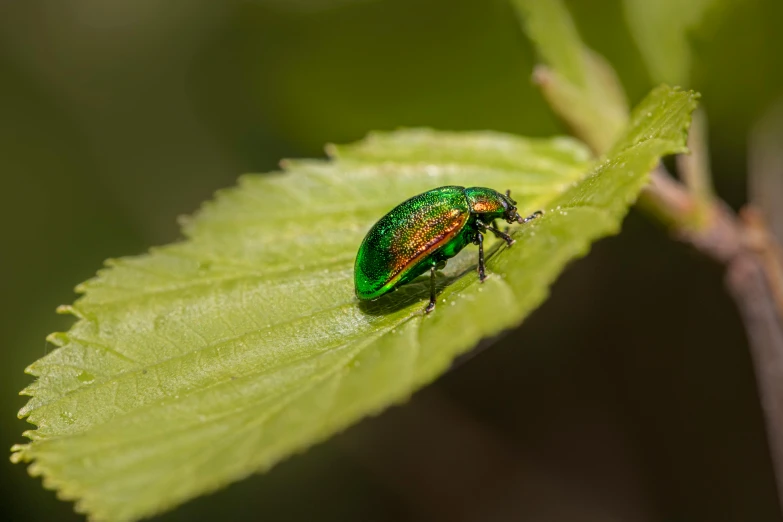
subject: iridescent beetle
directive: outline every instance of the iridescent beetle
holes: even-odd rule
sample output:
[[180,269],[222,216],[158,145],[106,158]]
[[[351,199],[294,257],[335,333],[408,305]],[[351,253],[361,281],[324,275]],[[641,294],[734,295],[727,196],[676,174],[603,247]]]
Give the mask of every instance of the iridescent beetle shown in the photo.
[[486,279],[483,246],[483,236],[488,230],[511,246],[515,240],[494,226],[494,220],[502,219],[510,223],[525,223],[543,214],[540,210],[523,220],[508,190],[505,195],[489,188],[481,187],[442,186],[415,196],[400,204],[384,216],[371,228],[359,248],[355,262],[354,276],[356,296],[362,300],[374,300],[430,270],[430,300],[424,312],[430,313],[435,308],[435,271],[444,267],[448,259],[453,257],[470,243],[479,245],[478,272],[481,283]]

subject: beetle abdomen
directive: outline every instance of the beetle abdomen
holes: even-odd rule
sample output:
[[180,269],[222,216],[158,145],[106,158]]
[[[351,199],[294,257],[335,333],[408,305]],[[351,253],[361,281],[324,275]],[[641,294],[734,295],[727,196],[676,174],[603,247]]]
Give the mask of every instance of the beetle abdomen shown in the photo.
[[399,284],[427,270],[435,252],[458,234],[463,229],[471,213],[462,187],[447,186],[435,189],[413,197],[394,208],[372,227],[360,246],[356,259],[354,271],[356,294],[360,299],[374,299],[389,291]]

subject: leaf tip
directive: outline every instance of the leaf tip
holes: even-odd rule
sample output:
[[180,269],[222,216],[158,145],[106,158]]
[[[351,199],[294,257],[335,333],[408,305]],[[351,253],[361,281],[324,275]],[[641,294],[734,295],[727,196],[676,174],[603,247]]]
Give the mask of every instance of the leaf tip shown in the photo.
[[18,464],[26,461],[25,451],[29,445],[25,444],[15,444],[10,448],[11,453],[10,458],[11,463]]
[[183,229],[189,227],[192,222],[192,216],[187,214],[182,214],[178,216],[177,215],[176,220],[177,224]]
[[[84,319],[85,317],[83,313],[74,305],[61,305],[56,308],[56,313],[62,315],[70,315],[75,317],[79,319]],[[78,293],[84,293],[86,286],[84,284],[77,286],[77,289],[82,290]]]
[[542,64],[538,64],[534,66],[532,74],[531,79],[534,85],[544,88],[553,82],[553,71],[547,66]]
[[46,337],[46,341],[58,347],[62,347],[69,342],[69,338],[67,332],[53,332]]
[[285,171],[289,170],[292,164],[292,160],[288,159],[289,158],[286,158],[279,160],[278,164],[279,168]]
[[324,150],[326,154],[330,159],[334,159],[338,157],[339,155],[339,148],[336,144],[332,143],[328,143],[324,146]]

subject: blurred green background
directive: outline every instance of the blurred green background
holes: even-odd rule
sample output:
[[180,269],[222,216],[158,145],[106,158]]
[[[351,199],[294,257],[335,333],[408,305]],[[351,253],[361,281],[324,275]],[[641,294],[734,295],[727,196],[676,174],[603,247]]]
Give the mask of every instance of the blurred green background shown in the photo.
[[[74,300],[73,286],[93,275],[105,258],[136,254],[178,238],[176,219],[246,172],[272,171],[281,157],[320,157],[323,143],[356,140],[370,130],[422,125],[454,130],[493,129],[540,137],[563,131],[529,80],[535,56],[506,0],[69,0],[0,0],[0,228],[0,442],[8,449],[28,426],[15,415],[26,400],[16,394],[32,380],[22,370],[50,349],[43,340],[51,331],[67,329],[73,319],[54,315],[55,306]],[[160,520],[508,521],[780,521],[762,421],[742,327],[722,284],[720,269],[667,237],[659,228],[632,212],[621,235],[598,243],[589,257],[572,266],[555,286],[551,299],[522,326],[415,396],[410,404],[367,421],[273,470],[169,513]],[[748,130],[783,90],[783,3],[778,0],[718,0],[692,39],[695,63],[690,87],[701,90],[710,121],[711,158],[719,193],[735,207],[744,202]],[[633,104],[653,86],[624,19],[621,0],[568,1],[584,39],[615,66]],[[16,521],[81,520],[68,505],[6,460],[0,467],[0,519]]]

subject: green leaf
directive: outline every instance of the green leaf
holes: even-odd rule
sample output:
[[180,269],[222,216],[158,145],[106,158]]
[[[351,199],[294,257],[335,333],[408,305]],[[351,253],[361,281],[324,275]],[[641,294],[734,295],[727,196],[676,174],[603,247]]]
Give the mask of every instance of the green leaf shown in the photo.
[[545,65],[537,66],[533,76],[550,106],[569,126],[574,134],[590,146],[592,150],[600,154],[604,153],[615,143],[627,124],[629,110],[624,91],[611,65],[583,44],[568,11],[561,0],[512,0],[528,35],[534,44]]
[[664,82],[677,85],[688,85],[692,66],[691,61],[691,48],[688,40],[689,32],[699,25],[709,10],[717,4],[717,0],[690,0],[686,1],[676,0],[623,0],[626,19],[643,58],[654,82]]
[[[696,95],[660,87],[635,112],[630,127],[608,156],[591,167],[585,147],[569,138],[529,139],[489,132],[463,134],[418,130],[374,134],[353,146],[331,147],[332,161],[289,161],[283,173],[243,177],[238,188],[223,191],[185,226],[186,240],[138,257],[114,260],[94,279],[77,288],[85,295],[65,310],[80,318],[69,332],[50,336],[60,347],[28,368],[39,379],[22,393],[33,396],[20,413],[39,428],[27,433],[32,442],[14,447],[13,460],[31,462],[30,471],[95,520],[132,520],[157,513],[261,470],[408,396],[447,370],[452,360],[484,338],[516,325],[546,298],[548,287],[569,261],[586,253],[592,241],[618,231],[622,219],[662,154],[681,152]],[[475,272],[476,250],[469,247],[450,262],[441,280],[437,310],[424,316],[429,284],[422,278],[375,302],[362,306],[353,295],[352,263],[363,234],[384,212],[413,194],[447,183],[509,188],[525,213],[542,208],[545,216],[511,230],[518,243],[508,249],[501,241],[491,244],[487,281],[480,285]]]

